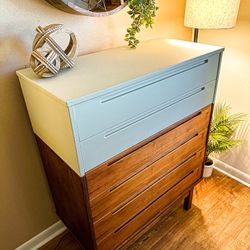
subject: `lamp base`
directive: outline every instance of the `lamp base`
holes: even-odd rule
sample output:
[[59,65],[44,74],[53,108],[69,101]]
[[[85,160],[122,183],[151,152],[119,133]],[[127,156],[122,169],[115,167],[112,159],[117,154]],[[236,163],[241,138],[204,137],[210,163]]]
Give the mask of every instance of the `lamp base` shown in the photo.
[[198,42],[199,33],[199,29],[198,28],[194,28],[193,31],[193,42],[197,42],[196,43]]

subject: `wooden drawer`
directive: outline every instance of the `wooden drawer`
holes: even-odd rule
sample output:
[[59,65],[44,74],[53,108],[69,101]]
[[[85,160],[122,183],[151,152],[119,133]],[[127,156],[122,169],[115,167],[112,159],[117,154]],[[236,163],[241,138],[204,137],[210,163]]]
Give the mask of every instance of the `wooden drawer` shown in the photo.
[[117,158],[112,159],[86,173],[90,202],[92,203],[99,196],[111,191],[127,180],[132,176],[141,171],[153,162],[177,148],[178,146],[183,145],[196,135],[206,128],[208,125],[211,113],[211,105],[192,115],[191,118],[182,123],[177,126],[173,126],[168,132],[158,137],[147,140],[140,148],[136,147],[129,150]]
[[137,230],[155,216],[163,209],[177,198],[186,189],[197,181],[201,177],[201,173],[205,150],[203,149],[191,157],[170,173],[163,177],[127,204],[117,210],[114,211],[98,222],[94,223],[94,228],[97,239],[97,244],[100,249],[112,249]]
[[[80,143],[83,168],[87,171],[95,167],[117,155],[129,148],[179,121],[213,102],[215,82],[210,82],[204,86],[194,90],[178,99],[171,100],[171,103],[167,103],[154,109],[125,122],[125,123],[111,129],[103,132]],[[130,107],[130,111],[134,108]]]
[[110,128],[126,121],[158,106],[179,98],[188,93],[203,86],[207,83],[216,79],[219,56],[218,55],[214,55],[204,60],[193,62],[184,67],[182,66],[174,70],[170,70],[168,75],[159,76],[135,83],[125,88],[120,88],[120,89],[76,105],[75,110],[75,114],[78,130],[79,137],[80,141],[84,140]]
[[136,197],[136,196],[163,176],[169,173],[184,161],[190,158],[193,154],[199,150],[204,147],[206,141],[207,133],[207,128],[190,138],[180,146],[174,149],[163,156],[159,159],[155,160],[151,165],[147,165],[139,171],[130,174],[130,178],[126,180],[122,181],[118,184],[109,189],[103,194],[90,201],[91,211],[92,211],[93,221],[95,222],[99,220],[107,214],[117,210],[125,204],[128,203]]

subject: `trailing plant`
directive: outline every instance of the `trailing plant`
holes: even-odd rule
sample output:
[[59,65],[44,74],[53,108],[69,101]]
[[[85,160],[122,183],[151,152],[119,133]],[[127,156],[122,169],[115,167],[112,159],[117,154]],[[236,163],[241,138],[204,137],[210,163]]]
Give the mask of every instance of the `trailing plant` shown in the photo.
[[234,146],[239,144],[243,141],[234,138],[235,132],[241,122],[245,120],[246,115],[241,113],[231,114],[230,115],[231,107],[224,103],[216,105],[214,109],[213,118],[211,122],[209,135],[207,147],[205,163],[208,165],[211,164],[212,160],[209,157],[211,153],[221,153],[226,151],[230,149]]
[[140,33],[141,26],[145,26],[147,29],[148,27],[152,28],[158,7],[156,5],[156,1],[154,0],[128,0],[129,11],[128,12],[132,20],[131,26],[127,29],[127,34],[125,35],[125,39],[128,43],[129,48],[136,48],[140,41],[136,38],[136,34]]

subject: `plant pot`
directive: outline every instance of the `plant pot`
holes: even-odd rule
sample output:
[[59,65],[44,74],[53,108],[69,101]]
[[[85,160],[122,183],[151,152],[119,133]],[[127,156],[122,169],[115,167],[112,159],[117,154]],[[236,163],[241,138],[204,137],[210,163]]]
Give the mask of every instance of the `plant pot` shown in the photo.
[[211,162],[209,162],[205,163],[203,173],[203,178],[207,178],[211,176],[213,171],[214,164],[212,160]]

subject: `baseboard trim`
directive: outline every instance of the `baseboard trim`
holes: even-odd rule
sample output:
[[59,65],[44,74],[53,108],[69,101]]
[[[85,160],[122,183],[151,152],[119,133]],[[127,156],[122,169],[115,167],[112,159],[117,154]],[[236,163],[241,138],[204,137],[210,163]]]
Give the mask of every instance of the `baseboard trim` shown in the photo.
[[59,221],[57,222],[48,228],[29,240],[14,250],[35,250],[39,248],[57,236],[66,230],[66,228],[62,221]]
[[220,160],[213,158],[215,166],[214,165],[214,169],[218,170],[218,171],[223,173],[224,174],[237,181],[248,187],[250,187],[250,176],[247,174],[232,166]]

